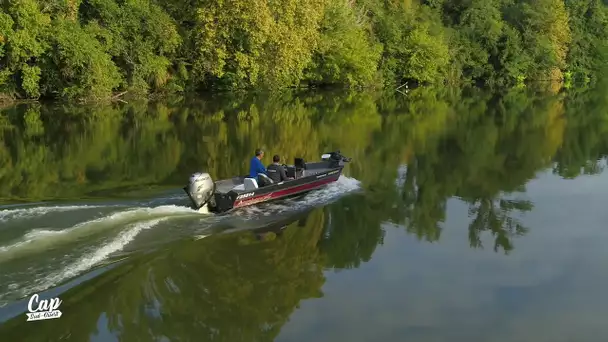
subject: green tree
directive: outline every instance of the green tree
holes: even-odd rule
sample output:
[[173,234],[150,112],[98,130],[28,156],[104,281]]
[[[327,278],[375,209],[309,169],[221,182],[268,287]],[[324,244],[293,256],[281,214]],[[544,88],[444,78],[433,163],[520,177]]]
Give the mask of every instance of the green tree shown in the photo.
[[382,50],[382,46],[376,42],[374,37],[370,35],[370,26],[366,17],[360,13],[354,3],[346,0],[330,1],[327,7],[321,26],[321,35],[319,45],[315,51],[312,62],[308,68],[305,79],[309,79],[312,83],[331,84],[343,84],[350,87],[369,86],[377,79],[378,65]]
[[583,80],[591,76],[601,76],[604,72],[608,63],[608,6],[604,3],[598,0],[586,0],[578,1],[566,0],[565,2],[570,15],[570,26],[572,33],[572,43],[567,55],[568,68],[576,79]]
[[206,79],[210,78],[216,84],[221,87],[236,88],[259,86],[274,88],[284,86],[297,85],[312,57],[312,51],[316,48],[319,38],[319,27],[325,8],[326,0],[314,0],[250,1],[233,0],[224,2],[204,1],[197,9],[197,19],[194,69],[196,74]]
[[538,1],[524,1],[517,4],[515,9],[517,13],[513,19],[522,34],[524,45],[531,54],[534,62],[527,74],[536,79],[559,80],[563,78],[562,70],[566,69],[566,58],[572,38],[569,23],[569,16],[563,0],[540,0]]

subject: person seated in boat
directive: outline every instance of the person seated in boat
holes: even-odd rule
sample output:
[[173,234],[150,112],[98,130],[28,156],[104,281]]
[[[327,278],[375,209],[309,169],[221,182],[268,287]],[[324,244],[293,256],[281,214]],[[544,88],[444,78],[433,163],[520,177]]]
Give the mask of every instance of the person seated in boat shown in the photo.
[[267,166],[267,175],[271,178],[274,183],[278,183],[284,181],[294,179],[290,177],[287,177],[286,172],[284,166],[280,164],[280,155],[273,155],[273,163]]
[[258,179],[258,174],[266,174],[267,171],[261,161],[264,155],[264,151],[259,148],[255,150],[255,156],[251,159],[250,163],[250,167],[249,176],[251,178]]

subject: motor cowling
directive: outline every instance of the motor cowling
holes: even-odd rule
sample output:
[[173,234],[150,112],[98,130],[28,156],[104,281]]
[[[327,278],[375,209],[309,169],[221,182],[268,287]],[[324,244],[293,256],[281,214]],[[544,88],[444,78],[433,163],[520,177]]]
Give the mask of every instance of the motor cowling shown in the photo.
[[324,161],[330,161],[334,163],[345,162],[350,162],[351,158],[344,157],[339,150],[337,151],[324,153],[321,158]]
[[207,204],[214,199],[215,185],[211,177],[208,173],[204,173],[200,172],[192,175],[186,190],[192,201],[196,209],[199,209]]

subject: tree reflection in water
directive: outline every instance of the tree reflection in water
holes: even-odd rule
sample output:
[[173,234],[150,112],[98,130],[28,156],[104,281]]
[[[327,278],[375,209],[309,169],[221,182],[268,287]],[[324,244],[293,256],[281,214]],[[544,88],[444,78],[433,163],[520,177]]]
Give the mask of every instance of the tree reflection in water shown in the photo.
[[368,261],[384,239],[383,223],[394,222],[423,241],[440,242],[449,201],[459,200],[469,205],[469,243],[472,248],[482,247],[483,234],[494,236],[494,251],[512,252],[515,248],[514,238],[535,227],[523,227],[517,216],[534,209],[532,203],[524,198],[526,184],[547,168],[564,177],[600,172],[608,154],[608,129],[608,95],[592,90],[556,94],[517,89],[498,94],[472,89],[444,89],[422,88],[411,90],[408,97],[380,94],[323,94],[234,97],[205,102],[137,103],[114,107],[53,109],[42,106],[26,106],[2,111],[0,194],[4,199],[36,200],[94,197],[122,193],[151,184],[178,187],[193,169],[206,169],[217,179],[245,171],[252,146],[270,146],[287,160],[300,155],[312,160],[333,147],[354,158],[345,173],[361,181],[363,192],[344,197],[334,203],[254,234],[250,231],[216,235],[197,241],[182,241],[143,255],[137,255],[61,295],[63,316],[60,320],[41,322],[32,330],[20,316],[0,327],[0,334],[8,340],[44,341],[62,336],[74,341],[86,341],[92,336],[110,333],[125,341],[151,341],[166,337],[173,341],[198,339],[216,341],[272,341],[302,300],[321,297],[325,278],[323,269],[353,269]]

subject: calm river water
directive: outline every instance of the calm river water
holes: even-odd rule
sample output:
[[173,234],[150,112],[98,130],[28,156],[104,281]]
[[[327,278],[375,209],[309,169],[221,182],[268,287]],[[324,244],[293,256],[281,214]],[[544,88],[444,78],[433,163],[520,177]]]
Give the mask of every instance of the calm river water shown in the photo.
[[[111,106],[24,105],[0,110],[0,336],[2,341],[246,341],[451,341],[552,341],[604,341],[608,333],[608,267],[608,173],[603,173],[608,153],[608,94],[605,87],[556,93],[549,90],[513,90],[502,94],[473,89],[414,89],[407,96],[387,94],[302,93],[271,96],[255,95],[122,103]],[[353,159],[338,182],[300,199],[250,207],[221,217],[193,212],[182,189],[192,172],[207,170],[216,180],[247,172],[248,161],[257,146],[267,149],[265,165],[276,152],[290,163],[295,156],[315,161],[324,152],[337,149]],[[61,318],[27,323],[28,301],[36,293],[42,299],[61,298]]]

